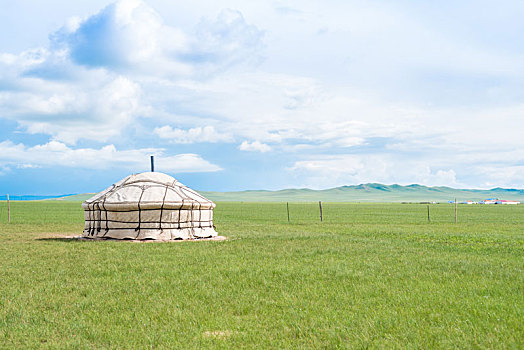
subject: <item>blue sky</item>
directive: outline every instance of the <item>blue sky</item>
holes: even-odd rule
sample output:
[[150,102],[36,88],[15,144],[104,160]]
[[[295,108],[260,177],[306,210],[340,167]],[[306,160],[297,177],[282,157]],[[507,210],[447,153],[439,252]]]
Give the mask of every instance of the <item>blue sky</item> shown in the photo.
[[51,194],[96,192],[130,174],[149,170],[149,155],[156,155],[156,169],[172,175],[194,189],[219,191],[300,187],[321,188],[371,182],[454,186],[463,188],[524,187],[524,6],[522,1],[240,1],[194,1],[188,2],[123,0],[115,2],[97,0],[68,2],[51,0],[45,2],[0,0],[0,139],[0,194]]

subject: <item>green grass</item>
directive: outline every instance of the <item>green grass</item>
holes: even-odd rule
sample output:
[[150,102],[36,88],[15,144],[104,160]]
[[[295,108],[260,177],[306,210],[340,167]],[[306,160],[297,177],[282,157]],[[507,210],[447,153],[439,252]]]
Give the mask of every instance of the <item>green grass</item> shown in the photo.
[[230,239],[217,242],[148,243],[75,241],[55,237],[82,233],[83,223],[80,202],[12,202],[12,223],[8,225],[5,202],[0,202],[0,348],[364,348],[524,348],[524,206],[459,206],[459,224],[454,224],[453,205],[431,205],[431,223],[427,223],[426,205],[324,203],[324,222],[319,222],[318,203],[290,203],[291,223],[287,222],[286,203],[218,203],[215,211],[217,231]]

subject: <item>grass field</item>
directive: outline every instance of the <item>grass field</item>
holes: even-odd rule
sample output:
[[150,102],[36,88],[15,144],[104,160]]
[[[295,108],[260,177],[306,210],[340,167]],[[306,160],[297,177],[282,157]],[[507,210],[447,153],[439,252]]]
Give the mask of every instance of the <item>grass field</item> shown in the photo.
[[319,222],[318,203],[290,203],[290,224],[287,220],[285,203],[219,203],[215,211],[217,232],[230,238],[225,241],[150,243],[73,241],[59,236],[81,234],[83,218],[79,202],[12,202],[12,223],[7,225],[6,202],[0,202],[0,348],[370,348],[524,348],[524,206],[459,206],[459,223],[454,225],[453,205],[431,205],[431,223],[427,223],[426,205],[324,203],[324,222]]

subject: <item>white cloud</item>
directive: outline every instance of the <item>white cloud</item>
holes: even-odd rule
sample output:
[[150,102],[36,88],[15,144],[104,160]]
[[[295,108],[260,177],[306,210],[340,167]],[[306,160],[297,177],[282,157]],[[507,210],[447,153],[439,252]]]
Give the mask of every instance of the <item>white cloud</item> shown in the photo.
[[203,69],[208,72],[217,69],[226,69],[235,64],[245,61],[257,60],[262,43],[263,32],[253,25],[248,24],[241,13],[235,10],[223,10],[218,16],[216,20],[204,19],[198,24],[194,33],[184,31],[178,28],[164,24],[162,17],[152,8],[141,0],[120,0],[106,7],[96,14],[79,21],[75,19],[53,34],[51,38],[53,47],[66,50],[75,63],[91,67],[104,67],[119,71],[130,71],[169,77],[189,76],[193,74],[202,75]]
[[102,142],[119,135],[121,131],[131,124],[139,112],[141,91],[139,86],[128,78],[120,76],[112,77],[102,74],[95,74],[102,80],[98,81],[85,81],[78,85],[74,83],[57,81],[47,82],[32,78],[21,78],[18,83],[24,86],[24,89],[0,92],[0,112],[2,116],[15,120],[28,132],[33,134],[37,133],[50,134],[54,139],[73,144],[79,139],[87,139]]
[[236,10],[226,9],[221,11],[216,20],[203,19],[197,26],[195,38],[190,51],[183,56],[193,62],[197,62],[215,65],[220,64],[225,67],[242,62],[258,63],[262,58],[260,54],[263,44],[263,40],[264,32],[255,26],[246,22],[241,12]]
[[[198,107],[200,114],[212,116],[236,136],[240,136],[251,141],[268,142],[277,142],[300,141],[318,144],[328,143],[333,146],[350,147],[363,144],[368,137],[384,137],[397,136],[407,131],[416,130],[419,123],[417,114],[418,110],[414,108],[403,108],[393,105],[384,105],[354,89],[331,88],[311,79],[283,74],[253,73],[245,73],[224,77],[220,76],[204,81],[183,81],[173,89],[173,95],[181,90],[193,101],[202,101]],[[186,102],[181,100],[180,106],[187,107]]]
[[264,153],[270,151],[271,151],[272,148],[268,145],[264,143],[262,143],[258,141],[249,142],[247,141],[243,141],[238,148],[243,151],[251,151]]
[[10,171],[11,169],[10,168],[6,166],[0,165],[0,176],[2,176],[7,175]]
[[159,14],[145,3],[138,0],[122,0],[109,5],[96,14],[79,21],[75,19],[73,26],[69,23],[51,35],[51,42],[53,47],[66,50],[69,54],[73,62],[90,67],[105,67],[119,71],[133,69],[146,72],[159,72],[163,70],[164,74],[185,74],[190,73],[192,67],[169,57],[187,50],[188,40],[187,35],[177,28],[165,26]]
[[147,170],[149,163],[149,155],[155,155],[156,164],[159,171],[184,172],[213,172],[221,170],[220,166],[215,165],[195,154],[189,154],[167,155],[163,149],[155,148],[149,148],[126,150],[117,150],[114,145],[107,145],[98,149],[94,148],[71,148],[65,144],[57,141],[52,141],[45,144],[28,147],[23,144],[15,144],[9,141],[2,141],[0,145],[0,167],[5,168],[13,167],[24,168],[47,167],[55,166],[94,169],[105,169],[117,166],[136,172]]
[[288,169],[291,174],[302,181],[301,186],[316,188],[334,187],[344,185],[374,182],[389,184],[395,183],[405,185],[416,183],[431,186],[448,186],[458,188],[474,187],[479,188],[492,188],[497,186],[511,188],[521,188],[524,181],[523,165],[508,165],[505,160],[498,164],[492,163],[493,159],[488,159],[486,164],[481,163],[477,160],[463,163],[455,159],[444,156],[428,157],[424,153],[415,157],[397,153],[378,153],[376,154],[365,154],[319,155],[295,162],[293,166]]
[[343,185],[373,182],[391,184],[396,183],[405,185],[415,183],[427,185],[433,185],[462,186],[457,180],[455,171],[451,169],[432,169],[428,162],[403,158],[393,155],[382,154],[368,155],[344,155],[320,155],[304,160],[297,161],[289,170],[294,175],[305,179],[304,186],[315,188],[333,187]]
[[485,166],[482,165],[474,167],[474,171],[479,173],[482,180],[481,186],[487,188],[500,187],[523,188],[522,184],[524,183],[524,165],[495,165]]
[[[51,134],[53,139],[73,144],[80,138],[105,142],[140,121],[141,116],[157,119],[166,126],[155,129],[159,136],[170,136],[175,142],[188,143],[200,138],[212,142],[229,142],[235,138],[243,138],[250,142],[273,143],[308,143],[324,147],[351,147],[365,145],[370,137],[390,137],[419,140],[432,133],[448,134],[461,127],[443,129],[439,119],[441,114],[408,104],[399,106],[370,96],[366,90],[348,86],[339,86],[297,74],[280,74],[261,72],[216,74],[200,80],[203,71],[209,72],[207,67],[229,66],[258,56],[263,46],[264,31],[246,21],[239,11],[224,9],[215,20],[202,19],[194,33],[165,24],[157,12],[140,0],[123,0],[107,6],[96,14],[82,19],[74,18],[52,35],[50,48],[30,50],[19,55],[4,54],[0,57],[9,80],[6,84],[16,84],[17,88],[0,92],[0,110],[2,116],[16,120],[27,132]],[[380,11],[385,20],[381,26],[370,26],[362,21],[348,24],[359,36],[374,35],[397,25],[394,19],[401,13]],[[220,124],[229,133],[221,136],[209,129],[196,127],[174,129],[170,125],[192,125]],[[318,21],[310,15],[319,9],[310,4],[303,13],[305,23]],[[464,118],[464,110],[457,116],[452,109],[449,114],[458,120]],[[369,16],[368,9],[357,7],[356,12]],[[179,115],[198,115],[182,122]]]
[[233,138],[231,134],[217,132],[213,126],[209,126],[193,128],[187,130],[181,129],[173,129],[170,125],[155,128],[153,132],[163,139],[168,139],[174,143],[178,143],[185,144],[207,142],[211,143],[224,142],[232,142]]
[[[82,19],[73,18],[60,29],[50,36],[50,47],[27,50],[17,55],[0,52],[0,117],[15,120],[26,132],[48,134],[55,140],[73,144],[82,139],[104,142],[121,135],[127,128],[134,127],[141,117],[162,114],[162,104],[170,102],[173,98],[168,89],[164,89],[156,83],[163,78],[171,84],[179,79],[193,79],[225,70],[238,64],[256,57],[261,44],[262,32],[256,27],[247,23],[239,11],[226,10],[214,21],[204,20],[199,24],[197,33],[185,32],[175,27],[165,25],[157,12],[141,0],[121,0],[106,7],[96,14]],[[205,129],[202,135],[218,142],[229,138],[221,138]],[[188,136],[198,131],[190,130]]]
[[161,171],[169,171],[181,173],[182,172],[214,172],[222,170],[219,166],[215,165],[195,154],[178,154],[180,155],[168,156],[164,156],[160,155],[156,161],[158,164],[158,169]]
[[17,165],[17,168],[22,169],[26,169],[41,168],[41,166],[32,164],[21,164]]

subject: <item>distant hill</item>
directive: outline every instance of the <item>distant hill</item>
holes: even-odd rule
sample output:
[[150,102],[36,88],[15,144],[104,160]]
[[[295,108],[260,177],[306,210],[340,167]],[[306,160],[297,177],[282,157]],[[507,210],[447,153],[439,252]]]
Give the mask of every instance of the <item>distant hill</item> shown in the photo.
[[520,201],[524,202],[524,190],[496,188],[490,190],[458,189],[443,186],[431,187],[414,184],[405,186],[397,185],[387,185],[375,183],[347,186],[323,190],[299,189],[288,189],[276,191],[250,191],[228,192],[210,192],[200,191],[201,194],[214,201],[316,201],[320,200],[330,202],[415,202],[428,201],[445,202],[456,199],[460,201],[470,200],[477,201],[489,198],[495,198]]
[[[10,195],[10,200],[19,200],[23,201],[32,200],[42,200],[51,199],[68,198],[74,195]],[[7,195],[0,195],[0,200],[7,200]]]
[[78,194],[74,195],[62,196],[58,198],[54,198],[55,200],[74,201],[84,201],[87,199],[91,198],[96,193],[87,193],[83,194]]
[[[288,189],[275,191],[261,190],[254,190],[230,192],[220,192],[198,191],[204,196],[214,201],[271,201],[275,202],[292,201],[310,201],[345,202],[446,202],[455,198],[459,201],[471,200],[477,201],[489,198],[497,198],[524,202],[524,190],[516,189],[495,188],[488,190],[464,189],[456,189],[443,186],[431,187],[414,184],[405,186],[399,185],[387,185],[376,183],[364,184],[338,187],[324,190],[298,189]],[[91,197],[94,193],[49,197],[42,196],[12,196],[12,200],[26,200],[47,199],[71,201],[83,201]],[[0,198],[5,200],[5,196]]]

